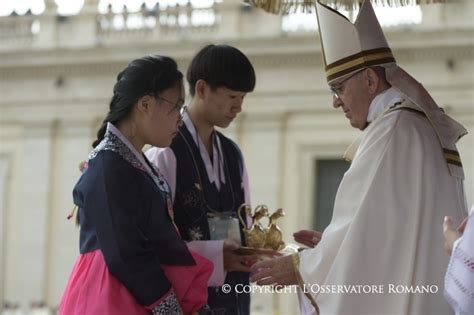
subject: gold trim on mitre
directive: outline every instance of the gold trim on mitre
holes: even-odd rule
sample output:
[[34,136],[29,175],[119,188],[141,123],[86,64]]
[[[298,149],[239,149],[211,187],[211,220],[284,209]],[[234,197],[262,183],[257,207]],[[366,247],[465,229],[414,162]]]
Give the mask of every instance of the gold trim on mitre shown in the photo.
[[346,17],[337,11],[323,4],[318,0],[316,3],[320,37],[321,41],[323,58],[328,83],[336,79],[368,67],[373,66],[387,64],[396,62],[391,50],[389,47],[371,4],[368,0],[363,1],[355,23],[353,23]]
[[390,48],[386,47],[363,51],[335,62],[325,67],[327,80],[328,82],[333,80],[339,77],[352,73],[361,69],[376,65],[388,63],[395,63],[396,61],[394,57]]

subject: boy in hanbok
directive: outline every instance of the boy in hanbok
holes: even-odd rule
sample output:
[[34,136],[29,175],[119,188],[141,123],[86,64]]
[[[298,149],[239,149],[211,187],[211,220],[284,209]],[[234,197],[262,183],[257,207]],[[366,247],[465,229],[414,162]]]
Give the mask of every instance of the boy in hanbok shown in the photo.
[[[250,314],[250,293],[235,292],[236,285],[249,285],[249,266],[256,258],[251,255],[236,255],[231,244],[227,245],[227,240],[232,239],[239,243],[246,245],[241,238],[243,225],[239,226],[237,219],[237,211],[242,203],[250,204],[248,177],[243,157],[237,144],[216,130],[216,127],[227,128],[242,110],[245,96],[254,90],[256,79],[254,69],[248,58],[237,48],[227,45],[215,45],[211,44],[204,47],[194,56],[187,70],[187,79],[190,88],[191,100],[177,135],[169,148],[152,148],[146,152],[147,157],[162,170],[171,187],[176,223],[183,237],[191,248],[214,262],[214,271],[210,279],[208,305],[215,314],[237,315]],[[223,292],[221,288],[223,283],[231,285],[231,292]],[[213,231],[225,230],[224,226],[229,230],[219,235]]]

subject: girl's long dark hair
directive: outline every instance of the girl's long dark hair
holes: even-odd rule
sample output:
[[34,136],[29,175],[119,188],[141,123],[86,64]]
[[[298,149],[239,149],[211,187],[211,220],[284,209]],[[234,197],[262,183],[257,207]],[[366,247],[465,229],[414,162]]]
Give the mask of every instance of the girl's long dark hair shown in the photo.
[[[127,67],[120,72],[117,77],[117,81],[114,86],[112,98],[110,102],[109,111],[97,133],[97,139],[93,142],[92,147],[95,148],[104,138],[108,122],[115,124],[128,117],[134,105],[140,97],[150,94],[155,95],[165,90],[182,83],[183,75],[178,69],[177,64],[172,58],[164,56],[154,55],[150,55],[142,58],[136,59],[129,63]],[[80,222],[79,210],[76,216],[76,222],[78,226]]]
[[109,107],[109,111],[97,133],[97,139],[93,142],[92,147],[94,148],[103,140],[108,122],[116,124],[125,118],[130,114],[134,104],[138,101],[139,98],[148,94],[156,94],[164,90],[171,88],[182,81],[183,75],[178,69],[176,61],[169,57],[157,55],[150,55],[145,57],[133,60],[128,66],[119,73],[113,91],[113,95]]

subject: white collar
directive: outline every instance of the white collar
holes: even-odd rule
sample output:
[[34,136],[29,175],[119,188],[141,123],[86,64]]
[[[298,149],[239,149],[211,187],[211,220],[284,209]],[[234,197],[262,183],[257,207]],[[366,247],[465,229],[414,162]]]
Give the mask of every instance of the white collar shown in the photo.
[[194,124],[189,116],[187,112],[185,112],[185,113],[183,116],[183,122],[191,134],[193,139],[194,139],[195,143],[198,143],[198,138],[196,129]]
[[390,106],[398,102],[402,101],[403,95],[399,90],[391,86],[390,88],[377,95],[372,101],[370,105],[367,118],[367,122],[369,123],[373,121],[377,118]]
[[[107,129],[106,133],[108,132],[119,138],[120,141],[126,146],[141,165],[137,167],[142,170],[143,170],[149,174],[157,186],[163,191],[170,194],[170,189],[166,181],[161,174],[158,168],[152,164],[145,161],[145,158],[143,152],[137,150],[125,136],[121,133],[119,129],[115,127],[112,123],[108,122],[107,125]],[[133,164],[133,160],[129,159],[125,156],[124,157],[126,160],[136,167],[138,166]]]
[[[187,112],[186,112],[183,117],[183,122],[187,128],[196,144],[201,143],[199,146],[203,146],[202,140],[198,137],[197,129],[189,116]],[[219,137],[217,135],[214,129],[215,142],[213,142],[213,149],[217,149],[220,155],[222,153],[221,149],[221,145]]]
[[107,125],[107,130],[119,138],[130,150],[141,163],[145,166],[147,165],[144,160],[143,156],[131,143],[121,132],[118,128],[113,125],[112,123],[108,122]]
[[217,188],[220,189],[220,183],[226,183],[222,158],[223,154],[222,149],[221,142],[214,129],[213,150],[213,159],[214,163],[212,162],[208,153],[201,139],[199,138],[197,130],[194,124],[189,116],[187,112],[183,115],[183,122],[190,133],[195,143],[198,147],[208,175],[209,181],[216,184]]

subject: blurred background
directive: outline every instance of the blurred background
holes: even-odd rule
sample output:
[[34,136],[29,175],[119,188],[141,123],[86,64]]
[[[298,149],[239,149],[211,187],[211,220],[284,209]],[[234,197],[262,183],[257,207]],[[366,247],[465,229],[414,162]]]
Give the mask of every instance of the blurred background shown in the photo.
[[[78,253],[78,229],[73,221],[65,220],[72,207],[72,188],[80,175],[78,163],[86,159],[96,132],[107,111],[116,75],[132,59],[155,53],[174,57],[184,73],[192,56],[204,45],[210,43],[226,43],[237,47],[249,56],[257,72],[256,90],[247,96],[242,112],[230,127],[223,131],[241,146],[248,167],[253,205],[267,204],[271,211],[283,206],[287,216],[279,221],[287,242],[292,242],[291,233],[303,228],[323,230],[330,221],[336,189],[348,165],[342,158],[342,153],[360,132],[351,127],[341,111],[333,109],[325,79],[315,13],[304,14],[297,10],[287,15],[272,15],[236,0],[0,0],[0,306],[5,314],[51,314],[57,308],[66,282]],[[424,85],[441,107],[471,132],[457,143],[464,164],[466,193],[469,205],[474,202],[474,21],[474,1],[462,0],[452,3],[392,8],[376,6],[376,11],[398,63]],[[252,314],[295,314],[298,309],[296,295],[291,293],[272,294],[264,293],[253,295]],[[343,11],[349,18],[354,19],[358,11]]]

